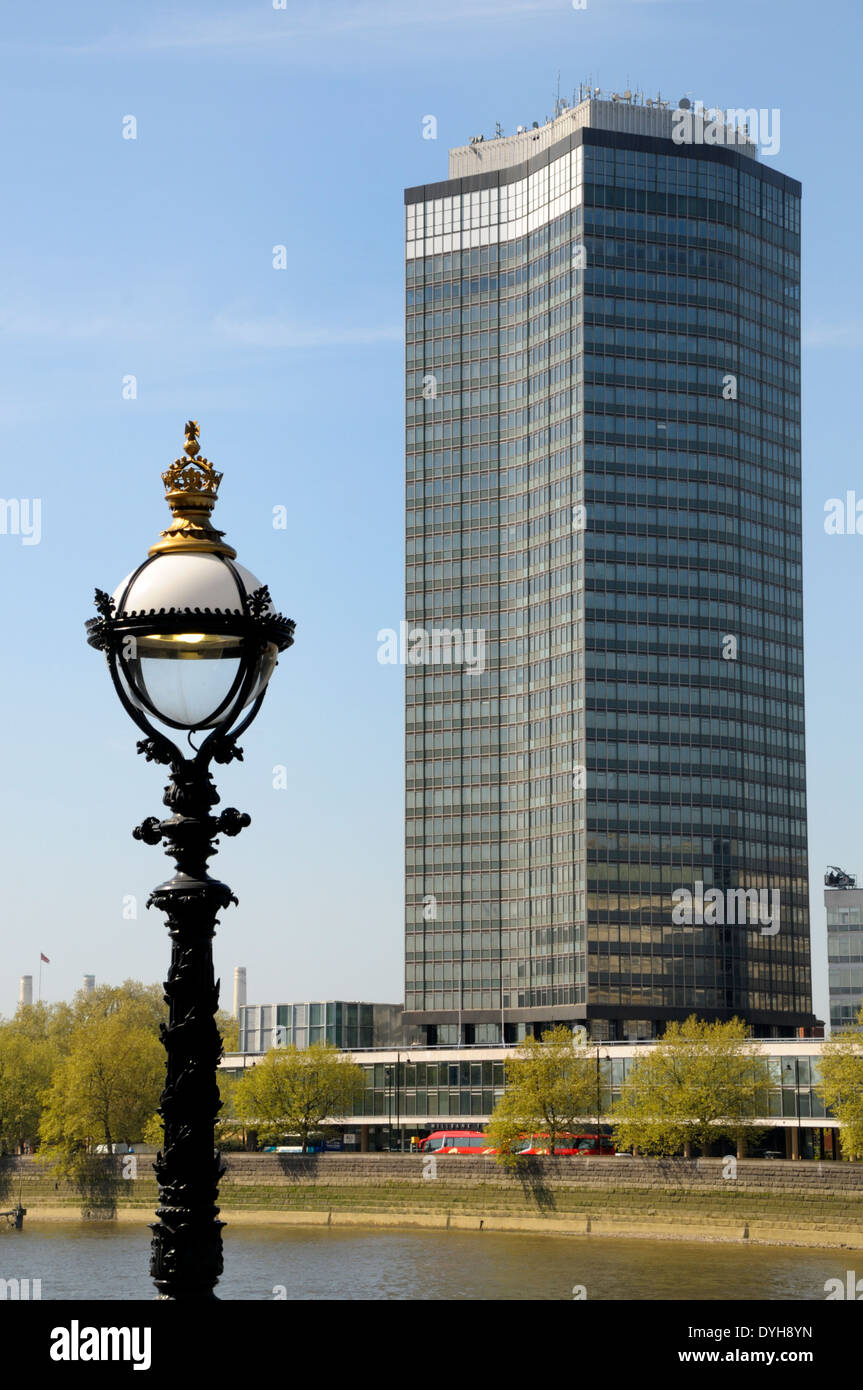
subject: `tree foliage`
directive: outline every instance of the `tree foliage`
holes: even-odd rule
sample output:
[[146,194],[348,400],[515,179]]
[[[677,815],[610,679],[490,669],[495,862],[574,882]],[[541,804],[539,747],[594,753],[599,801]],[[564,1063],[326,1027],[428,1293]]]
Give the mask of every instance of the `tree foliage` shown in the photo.
[[553,1150],[560,1135],[576,1131],[588,1118],[597,1114],[599,1104],[596,1059],[591,1049],[565,1026],[561,1025],[542,1034],[542,1038],[529,1037],[520,1045],[517,1055],[506,1061],[507,1088],[492,1115],[488,1129],[489,1143],[498,1150],[498,1162],[508,1167],[520,1161],[512,1150],[522,1134],[548,1135],[548,1147]]
[[820,1079],[817,1090],[823,1101],[840,1123],[839,1139],[843,1157],[850,1160],[863,1159],[863,1031],[863,1006],[857,1014],[857,1026],[835,1032],[824,1044],[820,1061]]
[[[12,1020],[0,1020],[0,1152],[42,1142],[45,1158],[76,1178],[91,1172],[94,1146],[141,1140],[162,1143],[162,1124],[156,1110],[164,1080],[165,1056],[158,1028],[169,1019],[162,986],[129,979],[119,985],[101,984],[89,993],[78,991],[71,1001],[20,1006]],[[238,1022],[220,1009],[215,1018],[228,1052],[238,1046]],[[220,1075],[220,1088],[226,1105],[223,1114],[231,1114],[229,1081]]]
[[59,1054],[53,1043],[44,1036],[29,1038],[13,1022],[0,1025],[0,1152],[5,1153],[35,1145],[38,1139],[44,1101]]
[[270,1050],[260,1062],[241,1077],[233,1091],[233,1102],[237,1117],[247,1126],[256,1130],[263,1140],[277,1141],[286,1136],[299,1135],[303,1151],[307,1151],[309,1134],[323,1128],[325,1124],[347,1116],[355,1110],[362,1092],[364,1077],[362,1068],[342,1056],[337,1048],[322,1042],[301,1050],[294,1045]]
[[[54,1150],[59,1142],[58,1117],[61,1113],[62,1090],[66,1076],[65,1065],[73,1054],[77,1060],[72,1070],[77,1074],[94,1039],[98,1039],[100,1023],[122,1019],[123,1030],[135,1030],[148,1040],[142,1044],[145,1054],[153,1055],[153,1043],[158,1046],[158,1024],[168,1017],[161,986],[129,980],[118,986],[103,984],[90,993],[79,991],[69,1003],[20,1005],[13,1019],[0,1022],[0,1151],[36,1144],[48,1129],[52,1129]],[[64,1141],[69,1152],[87,1147],[88,1139],[70,1131]],[[140,1080],[140,1069],[133,1070],[134,1081]],[[98,1046],[92,1057],[94,1066],[100,1051]],[[91,1142],[106,1142],[103,1136]],[[52,1116],[45,1109],[50,1104]]]
[[215,1020],[223,1042],[223,1052],[227,1053],[236,1052],[239,1047],[239,1020],[220,1008],[216,1013]]
[[691,1016],[683,1024],[671,1023],[660,1041],[630,1068],[620,1101],[614,1108],[615,1135],[619,1145],[637,1147],[646,1154],[671,1155],[686,1151],[694,1143],[704,1149],[720,1138],[732,1137],[738,1142],[755,1139],[761,1131],[753,1129],[751,1121],[766,1112],[765,1093],[770,1080],[767,1063],[750,1044],[746,1025],[739,1018],[723,1023],[709,1023]]
[[117,986],[105,984],[97,986],[90,994],[79,990],[70,1002],[64,1001],[53,1004],[40,1003],[20,1006],[9,1025],[22,1035],[32,1040],[46,1040],[52,1042],[60,1053],[68,1053],[77,1029],[93,1020],[107,1018],[120,1012],[128,1020],[151,1029],[157,1037],[159,1024],[169,1018],[163,995],[163,987],[155,983],[147,985],[130,979]]
[[164,1078],[164,1052],[154,1029],[152,1015],[147,1021],[133,1001],[129,1009],[112,1009],[103,1017],[98,1012],[75,1028],[69,1050],[55,1070],[39,1130],[47,1155],[61,1161],[103,1143],[112,1154],[115,1142],[130,1143],[141,1140],[146,1126],[157,1106]]

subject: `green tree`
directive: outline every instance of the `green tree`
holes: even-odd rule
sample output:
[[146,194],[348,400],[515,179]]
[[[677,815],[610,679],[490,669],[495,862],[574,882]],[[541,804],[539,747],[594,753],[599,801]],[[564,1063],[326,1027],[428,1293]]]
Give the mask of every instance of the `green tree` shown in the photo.
[[573,1132],[598,1111],[596,1058],[591,1049],[565,1026],[561,1025],[542,1034],[542,1038],[529,1037],[520,1045],[517,1055],[506,1061],[506,1091],[492,1114],[488,1130],[490,1146],[497,1148],[499,1164],[510,1166],[519,1161],[512,1148],[523,1133],[548,1135],[548,1147],[553,1150],[560,1135]]
[[37,1143],[44,1101],[50,1086],[53,1071],[58,1059],[57,1048],[44,1036],[28,1037],[12,1023],[0,1024],[0,1152],[5,1153]]
[[40,1002],[35,1004],[27,1005],[20,1004],[13,1019],[4,1024],[21,1037],[34,1041],[51,1040],[59,1044],[58,1012],[66,1006],[58,1005],[50,1005]]
[[60,1053],[68,1053],[77,1030],[88,1023],[120,1013],[130,1022],[150,1029],[157,1038],[160,1022],[167,1021],[168,1014],[163,995],[163,987],[158,984],[143,985],[140,981],[128,980],[118,986],[104,984],[97,986],[90,994],[78,990],[71,1003],[20,1005],[10,1024],[20,1035],[32,1040],[47,1040],[53,1043]]
[[164,1146],[164,1125],[160,1114],[154,1113],[147,1121],[142,1130],[141,1138],[143,1142],[153,1145],[160,1149]]
[[857,1014],[857,1026],[837,1031],[824,1044],[820,1061],[820,1081],[816,1089],[824,1103],[840,1123],[839,1139],[843,1157],[850,1160],[863,1159],[863,1031],[863,1006]]
[[71,1005],[65,1006],[69,1011],[69,1030],[73,1035],[76,1028],[121,1014],[130,1025],[149,1029],[158,1037],[159,1024],[168,1020],[168,1010],[164,1000],[163,986],[156,983],[146,985],[134,980],[126,980],[120,986],[99,985],[89,994],[82,991],[77,992]]
[[110,1011],[106,1017],[95,1017],[75,1028],[70,1050],[55,1070],[40,1129],[46,1154],[64,1165],[100,1143],[112,1154],[116,1142],[130,1143],[140,1139],[157,1106],[164,1077],[164,1052],[151,1023],[144,1025],[121,1009]]
[[282,1137],[295,1135],[300,1138],[303,1153],[307,1151],[309,1135],[324,1128],[326,1120],[331,1123],[352,1113],[362,1093],[364,1074],[359,1066],[343,1057],[336,1047],[317,1042],[303,1051],[294,1045],[269,1051],[262,1060],[239,1079],[234,1090],[234,1106],[237,1116],[247,1127],[254,1128],[264,1140],[277,1141]]
[[236,1098],[239,1079],[229,1075],[225,1071],[220,1069],[217,1075],[217,1080],[221,1105],[217,1122],[217,1146],[221,1149],[236,1149],[244,1146],[246,1139],[246,1127],[236,1108]]
[[220,1008],[214,1017],[223,1042],[223,1053],[237,1052],[239,1045],[239,1020]]
[[752,1121],[766,1110],[765,1095],[769,1082],[768,1066],[749,1040],[747,1026],[737,1018],[725,1023],[709,1023],[691,1016],[682,1024],[670,1023],[660,1041],[630,1068],[620,1101],[614,1108],[615,1135],[619,1145],[636,1147],[651,1155],[689,1154],[694,1143],[704,1150],[721,1137],[733,1137],[740,1148],[763,1131],[752,1128]]

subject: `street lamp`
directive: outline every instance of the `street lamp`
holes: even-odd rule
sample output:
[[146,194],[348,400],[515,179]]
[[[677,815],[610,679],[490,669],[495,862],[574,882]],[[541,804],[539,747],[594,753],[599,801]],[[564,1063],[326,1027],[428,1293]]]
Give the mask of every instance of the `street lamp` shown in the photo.
[[393,1070],[391,1065],[385,1065],[385,1078],[387,1090],[388,1138],[387,1152],[392,1152],[392,1084]]
[[[171,967],[164,987],[170,1022],[161,1031],[167,1054],[166,1080],[159,1111],[164,1123],[164,1145],[155,1162],[160,1202],[153,1234],[150,1271],[163,1300],[211,1299],[223,1266],[217,1187],[224,1171],[214,1147],[215,1119],[221,1106],[215,1074],[223,1044],[214,1019],[219,997],[213,969],[212,941],[219,911],[238,901],[228,886],[208,876],[207,860],[216,852],[218,833],[235,836],[251,819],[233,808],[211,813],[219,799],[209,766],[243,758],[237,739],[257,715],[279,653],[293,644],[294,623],[274,611],[267,588],[236,562],[236,554],[210,522],[222,476],[199,452],[198,424],[187,422],[184,453],[162,476],[173,519],[145,560],[110,595],[96,589],[97,617],[87,623],[88,644],[104,652],[120,702],[145,736],[136,751],[171,770],[163,800],[171,815],[165,820],[150,816],[133,831],[135,838],[154,845],[164,841],[177,871],[154,890],[147,902],[165,912],[172,945]],[[167,731],[185,734],[193,756],[184,756]],[[194,733],[205,735],[198,748],[191,739]]]

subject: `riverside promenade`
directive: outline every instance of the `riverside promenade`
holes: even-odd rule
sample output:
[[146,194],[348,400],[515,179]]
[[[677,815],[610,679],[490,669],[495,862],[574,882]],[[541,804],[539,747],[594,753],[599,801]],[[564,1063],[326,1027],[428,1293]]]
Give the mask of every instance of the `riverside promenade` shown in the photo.
[[[573,1159],[536,1158],[517,1170],[501,1168],[492,1158],[440,1156],[433,1165],[423,1155],[289,1155],[236,1153],[223,1155],[227,1170],[221,1184],[220,1204],[225,1220],[236,1225],[369,1227],[599,1235],[863,1248],[863,1165],[834,1162],[751,1160],[639,1158]],[[100,1178],[86,1189],[58,1180],[36,1157],[5,1159],[0,1173],[0,1187],[21,1191],[29,1222],[91,1220],[140,1221],[158,1200],[151,1155],[138,1155],[133,1176],[123,1177],[123,1159],[104,1159]]]

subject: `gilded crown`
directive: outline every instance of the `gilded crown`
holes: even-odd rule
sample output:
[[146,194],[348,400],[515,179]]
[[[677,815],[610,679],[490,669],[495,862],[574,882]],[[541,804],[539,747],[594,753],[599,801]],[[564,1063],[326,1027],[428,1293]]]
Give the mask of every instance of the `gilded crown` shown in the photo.
[[215,469],[209,460],[199,454],[200,448],[198,422],[190,420],[185,424],[184,457],[176,460],[161,476],[173,515],[173,522],[161,535],[160,541],[150,548],[149,554],[185,552],[216,553],[235,559],[236,551],[222,540],[224,533],[211,526],[210,515],[216,502],[223,474]]
[[200,447],[198,435],[198,422],[188,421],[185,427],[184,451],[187,457],[175,459],[174,463],[161,475],[169,500],[172,493],[190,492],[201,493],[211,496],[214,502],[218,497],[218,489],[223,477],[205,457],[198,458]]

